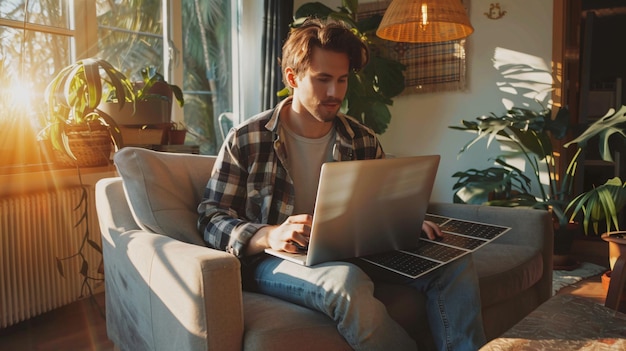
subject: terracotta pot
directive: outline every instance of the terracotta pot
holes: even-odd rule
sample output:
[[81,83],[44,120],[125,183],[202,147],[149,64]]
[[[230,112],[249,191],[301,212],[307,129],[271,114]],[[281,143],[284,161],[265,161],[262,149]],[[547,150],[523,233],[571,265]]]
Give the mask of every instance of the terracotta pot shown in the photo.
[[125,103],[121,109],[118,103],[103,102],[98,106],[98,110],[108,115],[120,126],[127,125],[152,125],[157,124],[170,123],[171,117],[171,111],[172,107],[170,102],[166,100],[151,100],[147,101],[137,101],[134,103]]
[[[611,270],[604,273],[601,278],[603,288],[608,294],[608,289],[610,284],[611,276],[612,271],[618,258],[622,255],[626,255],[626,231],[618,231],[614,232],[610,232],[602,234],[602,239],[608,242],[609,246],[609,261]],[[626,301],[626,291],[623,291],[620,300],[622,301]]]
[[626,255],[626,231],[616,231],[602,234],[602,239],[608,242],[609,246],[609,261],[611,270],[613,270],[616,260],[622,255]]
[[180,145],[184,144],[187,130],[169,130],[168,133],[169,133],[168,142],[169,145]]

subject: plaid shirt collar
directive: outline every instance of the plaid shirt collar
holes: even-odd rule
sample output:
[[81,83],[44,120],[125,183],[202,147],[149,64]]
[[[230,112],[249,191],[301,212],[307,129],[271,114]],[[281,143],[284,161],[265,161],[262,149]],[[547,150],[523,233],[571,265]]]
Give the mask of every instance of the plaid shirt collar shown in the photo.
[[[353,147],[353,140],[356,134],[350,125],[348,118],[345,114],[338,112],[335,120],[336,136],[336,142],[333,148],[333,159],[337,161],[354,160]],[[274,147],[281,162],[286,162],[286,155],[279,140],[278,132],[280,124],[280,120],[279,115],[285,105],[291,104],[293,97],[289,96],[278,104],[275,108],[269,120],[265,125],[266,129],[274,134]]]

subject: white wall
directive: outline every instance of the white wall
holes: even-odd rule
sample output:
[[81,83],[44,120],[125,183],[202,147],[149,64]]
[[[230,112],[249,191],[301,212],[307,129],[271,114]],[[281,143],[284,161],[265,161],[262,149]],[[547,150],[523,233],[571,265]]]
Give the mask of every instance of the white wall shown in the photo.
[[[471,139],[472,135],[447,128],[452,125],[459,125],[462,119],[472,120],[478,116],[491,113],[502,114],[511,106],[540,107],[533,101],[537,99],[549,107],[550,97],[549,87],[551,80],[550,74],[552,51],[552,24],[553,2],[544,0],[499,0],[501,8],[508,12],[499,20],[490,20],[483,14],[489,11],[491,0],[470,0],[470,20],[476,31],[467,40],[467,67],[468,85],[466,91],[407,95],[395,98],[391,108],[392,118],[389,128],[380,138],[386,153],[398,155],[440,154],[442,158],[432,197],[433,201],[452,202],[452,186],[456,179],[451,177],[454,172],[476,167],[485,168],[489,166],[484,142],[476,145],[457,160],[458,150]],[[514,64],[523,64],[548,71],[544,74],[535,72],[526,76],[516,75],[497,69],[502,62]],[[333,9],[341,5],[340,0],[321,1]],[[308,1],[295,0],[295,9]],[[492,154],[497,154],[497,148],[492,144]]]

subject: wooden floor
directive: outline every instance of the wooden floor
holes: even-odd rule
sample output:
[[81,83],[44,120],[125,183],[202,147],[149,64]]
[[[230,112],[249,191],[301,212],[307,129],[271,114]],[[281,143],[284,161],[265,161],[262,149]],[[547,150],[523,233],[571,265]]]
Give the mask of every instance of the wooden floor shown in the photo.
[[33,351],[110,351],[114,350],[114,344],[106,337],[106,323],[103,314],[105,305],[104,300],[104,293],[99,293],[92,298],[87,298],[36,317],[32,318],[13,326],[0,330],[0,350]]
[[[0,350],[41,351],[114,351],[114,344],[107,338],[105,320],[100,312],[104,305],[104,293],[95,295],[95,305],[91,299],[85,299],[42,315],[5,329],[0,329]],[[603,304],[606,293],[601,285],[600,275],[583,280],[576,284],[563,288],[558,294],[570,294],[589,298]],[[576,247],[573,249],[584,253],[578,255],[577,259],[606,266],[606,246],[600,243],[596,244],[586,242],[578,243],[579,251]]]

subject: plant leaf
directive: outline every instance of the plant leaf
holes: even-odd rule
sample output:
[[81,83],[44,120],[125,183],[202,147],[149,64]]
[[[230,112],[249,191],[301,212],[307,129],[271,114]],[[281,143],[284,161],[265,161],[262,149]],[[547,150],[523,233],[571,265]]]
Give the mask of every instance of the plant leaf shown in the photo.
[[88,244],[93,248],[100,253],[102,253],[102,249],[98,243],[90,239],[87,239]]
[[88,277],[88,272],[89,266],[87,261],[83,259],[80,270],[80,274],[84,277]]
[[626,201],[626,183],[623,183],[620,178],[615,177],[595,188],[579,195],[568,204],[565,211],[573,209],[569,221],[573,221],[578,214],[582,212],[583,216],[583,227],[585,234],[588,234],[589,223],[593,225],[594,232],[598,234],[598,222],[605,220],[607,232],[614,226],[619,231],[619,223],[617,215],[624,205]]
[[56,262],[56,266],[57,270],[62,277],[66,277],[64,275],[64,270],[62,262],[59,258],[55,258]]
[[102,90],[101,79],[99,71],[99,64],[96,60],[88,58],[83,60],[83,70],[85,77],[85,85],[87,92],[85,96],[87,102],[86,107],[92,110],[100,103],[102,96]]
[[579,144],[580,147],[584,147],[589,139],[599,134],[600,153],[603,160],[611,162],[614,161],[608,147],[609,137],[614,134],[617,133],[625,136],[624,132],[616,125],[626,122],[626,106],[622,105],[618,111],[611,108],[604,116],[593,123],[579,136],[573,140],[565,144],[564,147],[567,147],[572,144]]

